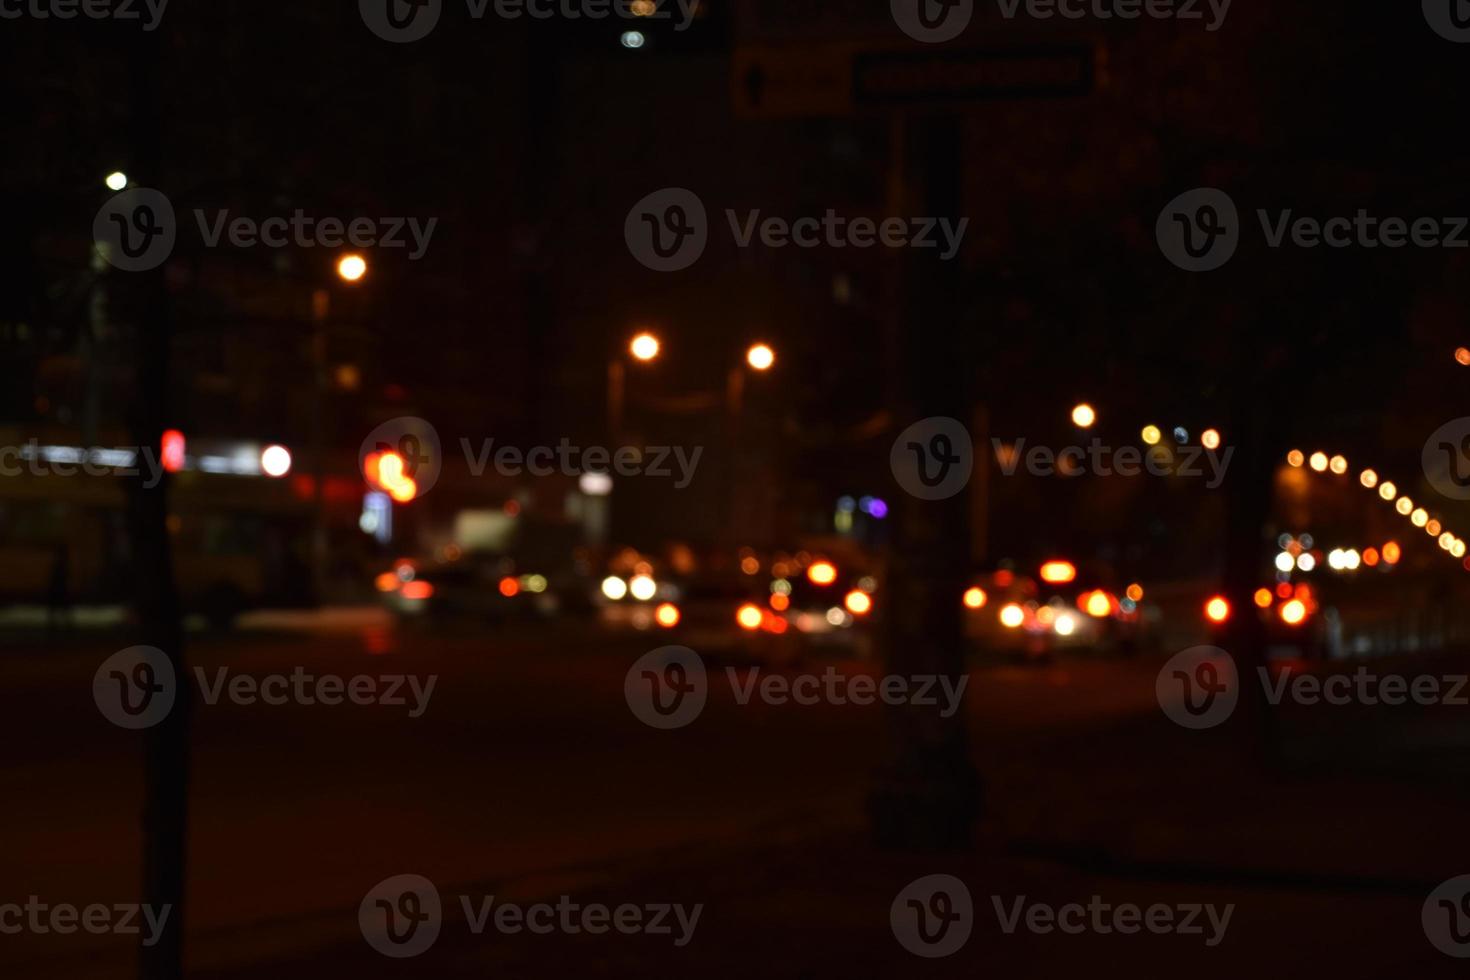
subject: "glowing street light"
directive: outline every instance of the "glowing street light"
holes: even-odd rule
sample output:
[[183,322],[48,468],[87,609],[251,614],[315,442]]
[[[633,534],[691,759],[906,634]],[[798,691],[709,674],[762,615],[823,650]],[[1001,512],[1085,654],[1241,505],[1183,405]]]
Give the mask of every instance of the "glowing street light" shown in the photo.
[[119,171],[115,171],[105,176],[105,184],[107,188],[113,191],[120,191],[127,187],[128,182],[128,178],[125,173]]
[[1096,422],[1096,412],[1090,404],[1080,403],[1073,408],[1071,415],[1072,422],[1080,428],[1089,428]]
[[1156,425],[1150,424],[1144,427],[1141,432],[1141,438],[1144,443],[1151,446],[1158,444],[1161,440],[1162,436],[1161,430]]
[[630,353],[638,361],[647,362],[651,361],[657,357],[661,348],[660,340],[650,332],[642,332],[635,336],[630,343]]
[[768,370],[774,364],[775,356],[771,347],[763,343],[759,343],[750,347],[746,357],[747,362],[752,369],[762,371]]
[[1463,366],[1470,366],[1470,348],[1462,346],[1457,348],[1454,355],[1456,362]]
[[367,263],[362,255],[355,253],[348,253],[340,258],[336,267],[338,277],[347,282],[358,282],[364,277],[367,270]]

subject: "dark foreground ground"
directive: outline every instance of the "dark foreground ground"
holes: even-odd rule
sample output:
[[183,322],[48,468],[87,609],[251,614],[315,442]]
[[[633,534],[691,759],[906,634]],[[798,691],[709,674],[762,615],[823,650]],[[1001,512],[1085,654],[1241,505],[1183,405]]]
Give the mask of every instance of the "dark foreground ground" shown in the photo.
[[[688,728],[662,733],[637,722],[622,699],[623,676],[649,639],[516,630],[488,636],[373,627],[195,639],[194,662],[259,675],[275,672],[438,674],[436,691],[422,718],[387,706],[199,706],[196,711],[188,943],[193,977],[587,976],[1057,976],[1096,966],[1112,975],[1421,977],[1461,974],[1465,965],[1432,948],[1419,921],[1425,898],[1440,881],[1470,871],[1467,835],[1470,709],[1290,709],[1276,765],[1248,761],[1231,726],[1197,734],[1172,725],[1154,703],[1156,660],[1093,661],[1079,656],[1044,667],[986,666],[973,674],[968,708],[975,754],[989,801],[973,850],[959,855],[878,852],[867,838],[862,806],[886,740],[881,708],[739,704],[716,678],[705,713]],[[92,673],[117,644],[79,639],[54,648],[19,641],[6,650],[0,783],[0,904],[37,895],[52,903],[136,902],[140,847],[140,738],[105,723],[92,701]],[[510,901],[703,904],[691,941],[678,948],[670,936],[472,933],[459,910],[459,895]],[[1205,935],[1005,933],[994,906],[1033,901],[1235,905],[1222,942],[1207,947]],[[415,959],[389,960],[370,949],[358,931],[358,903],[382,879],[410,872],[434,880],[448,910],[439,941]],[[889,925],[890,904],[909,881],[934,872],[960,877],[975,900],[974,934],[947,959],[920,959],[898,944]],[[0,935],[0,977],[129,977],[133,952],[122,937]],[[1451,672],[1457,661],[1418,660],[1410,669]]]

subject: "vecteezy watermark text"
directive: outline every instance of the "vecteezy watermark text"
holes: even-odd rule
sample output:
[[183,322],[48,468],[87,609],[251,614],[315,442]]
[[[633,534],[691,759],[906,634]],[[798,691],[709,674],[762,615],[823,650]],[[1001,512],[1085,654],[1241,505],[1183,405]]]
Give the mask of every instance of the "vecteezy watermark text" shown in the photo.
[[474,477],[481,477],[488,465],[493,465],[497,473],[512,477],[527,473],[532,476],[542,477],[557,474],[579,476],[585,473],[612,473],[625,477],[667,478],[676,475],[669,462],[678,472],[673,487],[684,490],[691,483],[704,448],[696,445],[690,453],[682,446],[619,447],[611,450],[603,446],[577,447],[564,437],[556,446],[538,446],[523,450],[518,447],[503,445],[496,449],[493,438],[483,439],[477,453],[468,438],[461,437],[461,443],[469,470]]
[[[957,253],[968,225],[968,218],[912,217],[847,217],[828,209],[821,215],[791,218],[763,215],[759,208],[742,213],[726,208],[725,215],[735,246],[746,249],[757,243],[768,248],[868,248],[873,247],[939,249],[939,258],[949,260]],[[691,266],[704,251],[710,234],[704,203],[694,192],[684,188],[665,188],[649,194],[633,205],[625,220],[624,237],[631,254],[643,265],[657,271],[677,271]]]
[[[743,707],[755,701],[774,706],[790,704],[805,706],[820,704],[869,706],[876,703],[937,708],[939,716],[947,719],[960,709],[968,675],[892,675],[844,674],[829,666],[820,674],[764,674],[760,667],[742,669],[728,666],[723,669],[736,703]],[[633,714],[647,725],[662,729],[682,728],[694,721],[701,713],[708,699],[709,679],[701,656],[687,647],[665,646],[641,656],[625,675],[624,696]]]
[[80,16],[93,20],[141,21],[144,32],[152,32],[159,26],[169,0],[0,0],[0,19],[14,20],[28,17],[39,20],[69,20]]
[[[679,903],[623,903],[612,905],[596,902],[580,902],[565,894],[555,901],[524,904],[500,901],[493,895],[477,896],[459,895],[459,901],[469,932],[478,937],[490,929],[502,934],[608,934],[670,936],[675,947],[684,947],[691,941],[704,907],[702,903],[686,906]],[[409,958],[425,952],[437,939],[443,927],[443,902],[434,883],[421,875],[407,874],[387,878],[370,889],[359,907],[359,926],[366,942],[379,953],[394,958]]]
[[80,930],[93,935],[142,935],[142,946],[151,947],[157,943],[172,911],[172,905],[153,906],[148,904],[124,903],[111,905],[96,903],[79,906],[67,903],[50,904],[42,901],[39,896],[31,895],[24,904],[14,903],[0,904],[0,935],[15,935],[27,932],[38,935],[71,935]]
[[1042,444],[1028,447],[1023,437],[1008,443],[993,437],[992,444],[997,464],[1004,475],[1012,477],[1023,464],[1028,475],[1074,477],[1085,475],[1134,477],[1146,473],[1152,476],[1196,478],[1209,475],[1205,487],[1216,490],[1222,483],[1235,447],[1225,447],[1222,453],[1200,446],[1185,445],[1173,448],[1157,445],[1141,448],[1136,446],[1110,447],[1094,437],[1086,447],[1074,445],[1055,450]]

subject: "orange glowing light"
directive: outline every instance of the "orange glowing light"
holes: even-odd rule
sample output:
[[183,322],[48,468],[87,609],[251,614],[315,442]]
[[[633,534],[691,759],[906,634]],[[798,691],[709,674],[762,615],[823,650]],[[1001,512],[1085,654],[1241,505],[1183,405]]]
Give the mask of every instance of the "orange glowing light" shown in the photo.
[[996,572],[993,577],[994,583],[998,588],[1007,588],[1013,584],[1014,579],[1014,575],[1011,571],[1002,569]]
[[517,579],[511,576],[507,576],[500,579],[498,586],[500,594],[506,597],[512,597],[518,594],[520,590],[520,586]]
[[186,442],[184,434],[176,429],[170,429],[163,432],[161,438],[161,446],[160,463],[165,472],[176,473],[184,469]]
[[1043,564],[1040,569],[1040,576],[1043,581],[1053,584],[1064,584],[1073,581],[1076,576],[1076,568],[1072,563],[1062,560],[1052,560]]
[[1287,461],[1290,466],[1297,468],[1302,467],[1306,459],[1301,450],[1292,449],[1287,455]]
[[1387,564],[1394,565],[1400,561],[1401,557],[1401,548],[1397,542],[1391,541],[1384,545],[1381,552],[1383,561]]
[[818,561],[809,566],[807,573],[809,580],[814,584],[821,586],[831,585],[837,578],[837,569],[832,563],[825,561]]
[[769,603],[772,609],[778,611],[784,611],[788,609],[790,604],[789,596],[781,593],[773,593],[769,599]]
[[1021,626],[1025,618],[1024,611],[1017,603],[1009,603],[1000,610],[999,617],[1000,623],[1007,628],[1015,629]]
[[1225,622],[1229,617],[1231,610],[1228,602],[1223,596],[1214,596],[1208,600],[1205,606],[1205,614],[1207,619],[1216,624]]
[[736,616],[737,623],[741,628],[752,631],[761,628],[763,617],[762,610],[753,604],[748,603],[739,607]]
[[392,592],[397,590],[402,580],[395,572],[390,571],[379,574],[375,579],[375,586],[379,592]]
[[1257,606],[1262,609],[1270,607],[1273,601],[1273,594],[1270,589],[1260,588],[1254,594],[1254,601]]
[[1281,619],[1289,625],[1295,626],[1300,624],[1305,620],[1307,612],[1305,604],[1300,599],[1293,599],[1281,605],[1280,614]]
[[970,609],[981,609],[986,603],[988,598],[984,590],[978,587],[971,587],[966,590],[963,596],[963,602],[966,607]]
[[750,575],[754,575],[758,573],[760,569],[760,565],[759,560],[752,556],[747,556],[741,560],[741,569],[744,574]]
[[430,598],[434,593],[433,585],[420,579],[403,584],[400,594],[406,599],[413,600],[422,600]]
[[863,615],[869,612],[872,604],[870,596],[860,590],[852,590],[845,596],[844,603],[848,611],[855,615]]
[[1112,601],[1109,595],[1101,589],[1088,594],[1083,607],[1085,612],[1096,618],[1104,618],[1112,612]]
[[1374,567],[1378,565],[1380,560],[1380,556],[1379,552],[1376,548],[1370,547],[1365,549],[1362,555],[1363,564],[1369,567]]
[[664,602],[656,607],[654,615],[656,622],[664,628],[671,628],[677,625],[681,617],[679,609],[671,603]]
[[387,492],[392,499],[400,503],[411,501],[417,494],[417,482],[405,473],[405,460],[399,453],[389,450],[368,454],[364,461],[364,474],[369,482]]
[[1293,586],[1289,583],[1283,582],[1278,585],[1276,591],[1277,596],[1282,599],[1289,599],[1294,593]]
[[1128,586],[1125,593],[1127,598],[1135,602],[1141,601],[1144,595],[1144,589],[1139,583],[1133,583]]

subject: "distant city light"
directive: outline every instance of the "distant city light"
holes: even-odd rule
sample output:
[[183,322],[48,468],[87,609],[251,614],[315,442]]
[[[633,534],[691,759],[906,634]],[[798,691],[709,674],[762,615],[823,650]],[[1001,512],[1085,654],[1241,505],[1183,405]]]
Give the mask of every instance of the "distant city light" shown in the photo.
[[1309,572],[1313,571],[1316,565],[1316,560],[1313,554],[1304,551],[1301,555],[1297,556],[1296,561],[1297,568],[1303,572]]
[[1306,605],[1299,599],[1293,598],[1282,605],[1280,612],[1281,619],[1289,625],[1298,625],[1306,619]]
[[1144,443],[1151,446],[1159,443],[1162,438],[1161,430],[1155,425],[1149,424],[1144,427],[1141,432],[1141,438]]
[[127,187],[128,182],[128,178],[125,173],[118,171],[114,171],[106,176],[105,180],[105,184],[107,188],[113,191],[120,191]]
[[1401,558],[1401,547],[1397,542],[1389,541],[1382,547],[1382,558],[1385,563],[1391,565],[1397,564]]
[[773,365],[775,358],[772,348],[763,343],[754,345],[748,349],[746,360],[750,367],[758,371],[765,371]]
[[1372,469],[1365,469],[1360,477],[1361,485],[1366,488],[1372,489],[1378,484],[1378,474]]
[[290,471],[292,464],[292,456],[288,449],[280,445],[272,444],[263,449],[260,456],[260,465],[263,472],[268,476],[278,478],[287,475]]
[[759,629],[763,620],[762,611],[755,605],[748,603],[739,607],[736,616],[738,625],[747,630],[753,631]]
[[589,496],[607,496],[611,492],[613,485],[612,477],[608,473],[593,471],[586,471],[579,476],[578,485],[581,492]]
[[1329,461],[1325,453],[1319,451],[1313,453],[1310,458],[1309,462],[1312,469],[1317,472],[1324,472],[1328,469]]
[[162,432],[160,461],[163,469],[168,472],[175,473],[184,469],[185,462],[186,442],[184,434],[176,429],[170,429]]
[[341,257],[337,264],[337,272],[340,278],[348,282],[357,282],[363,278],[367,270],[367,262],[360,254],[350,253]]
[[634,16],[641,17],[651,17],[656,11],[656,3],[652,0],[632,0],[629,6],[630,11]]
[[1182,445],[1188,442],[1189,436],[1188,430],[1181,426],[1173,429],[1172,435],[1175,442]]
[[1221,441],[1220,433],[1215,429],[1211,428],[1204,431],[1201,435],[1201,443],[1204,448],[1211,450],[1219,448]]
[[1015,603],[1009,603],[999,611],[999,620],[1002,625],[1008,628],[1017,628],[1024,622],[1025,614],[1021,607]]
[[658,356],[661,348],[660,342],[652,333],[644,332],[635,336],[630,343],[630,352],[635,359],[645,362],[651,361]]
[[1412,510],[1410,517],[1411,522],[1417,527],[1424,527],[1427,523],[1429,519],[1427,511],[1422,508],[1417,508]]
[[647,601],[653,598],[658,590],[655,580],[649,575],[636,575],[629,581],[629,590],[634,598],[640,601]]
[[1304,454],[1300,450],[1294,449],[1287,454],[1288,464],[1293,467],[1300,467],[1304,464],[1305,460]]
[[671,603],[665,602],[656,607],[654,616],[657,623],[664,628],[671,628],[677,625],[681,617],[679,609]]
[[1470,348],[1462,347],[1456,348],[1455,355],[1455,360],[1462,365],[1470,366]]
[[1230,605],[1224,597],[1214,596],[1208,600],[1205,606],[1205,614],[1207,619],[1214,623],[1224,623],[1230,616]]
[[621,43],[624,48],[634,50],[642,48],[645,43],[645,37],[642,32],[634,30],[624,31],[621,37]]
[[872,604],[871,596],[860,590],[852,590],[845,595],[844,604],[848,611],[855,615],[864,615],[870,611]]
[[1139,583],[1133,583],[1128,586],[1125,593],[1127,598],[1135,602],[1141,601],[1144,596],[1144,589]]
[[1348,469],[1348,462],[1344,456],[1336,455],[1331,458],[1329,465],[1331,470],[1334,474],[1341,475],[1346,473]]
[[628,585],[623,579],[617,576],[608,576],[602,580],[600,587],[603,594],[606,598],[615,601],[621,600],[627,595]]
[[1253,598],[1256,605],[1260,608],[1269,608],[1274,600],[1273,594],[1270,589],[1260,588],[1254,594]]
[[1278,570],[1282,572],[1291,572],[1295,566],[1296,559],[1290,552],[1282,551],[1276,556],[1275,565]]
[[808,569],[807,574],[810,581],[814,584],[823,586],[832,584],[837,578],[837,568],[828,561],[819,561],[812,564]]
[[1074,407],[1071,413],[1071,421],[1080,428],[1089,428],[1096,422],[1096,412],[1090,404],[1080,403]]
[[1406,496],[1398,498],[1395,507],[1398,513],[1404,516],[1409,516],[1414,508],[1413,500]]
[[1379,495],[1385,501],[1391,501],[1396,497],[1397,493],[1396,485],[1390,481],[1384,481],[1379,488]]
[[988,598],[984,590],[976,586],[972,586],[966,590],[963,596],[963,603],[967,609],[981,609],[986,603]]
[[1040,576],[1043,581],[1052,584],[1065,584],[1074,580],[1076,576],[1076,568],[1072,563],[1062,560],[1052,560],[1043,564],[1040,569]]
[[1052,629],[1060,636],[1069,636],[1073,634],[1076,628],[1077,622],[1075,618],[1069,613],[1062,613],[1057,616]]
[[1112,613],[1112,602],[1108,594],[1101,590],[1097,590],[1088,594],[1083,610],[1095,618],[1104,618]]

